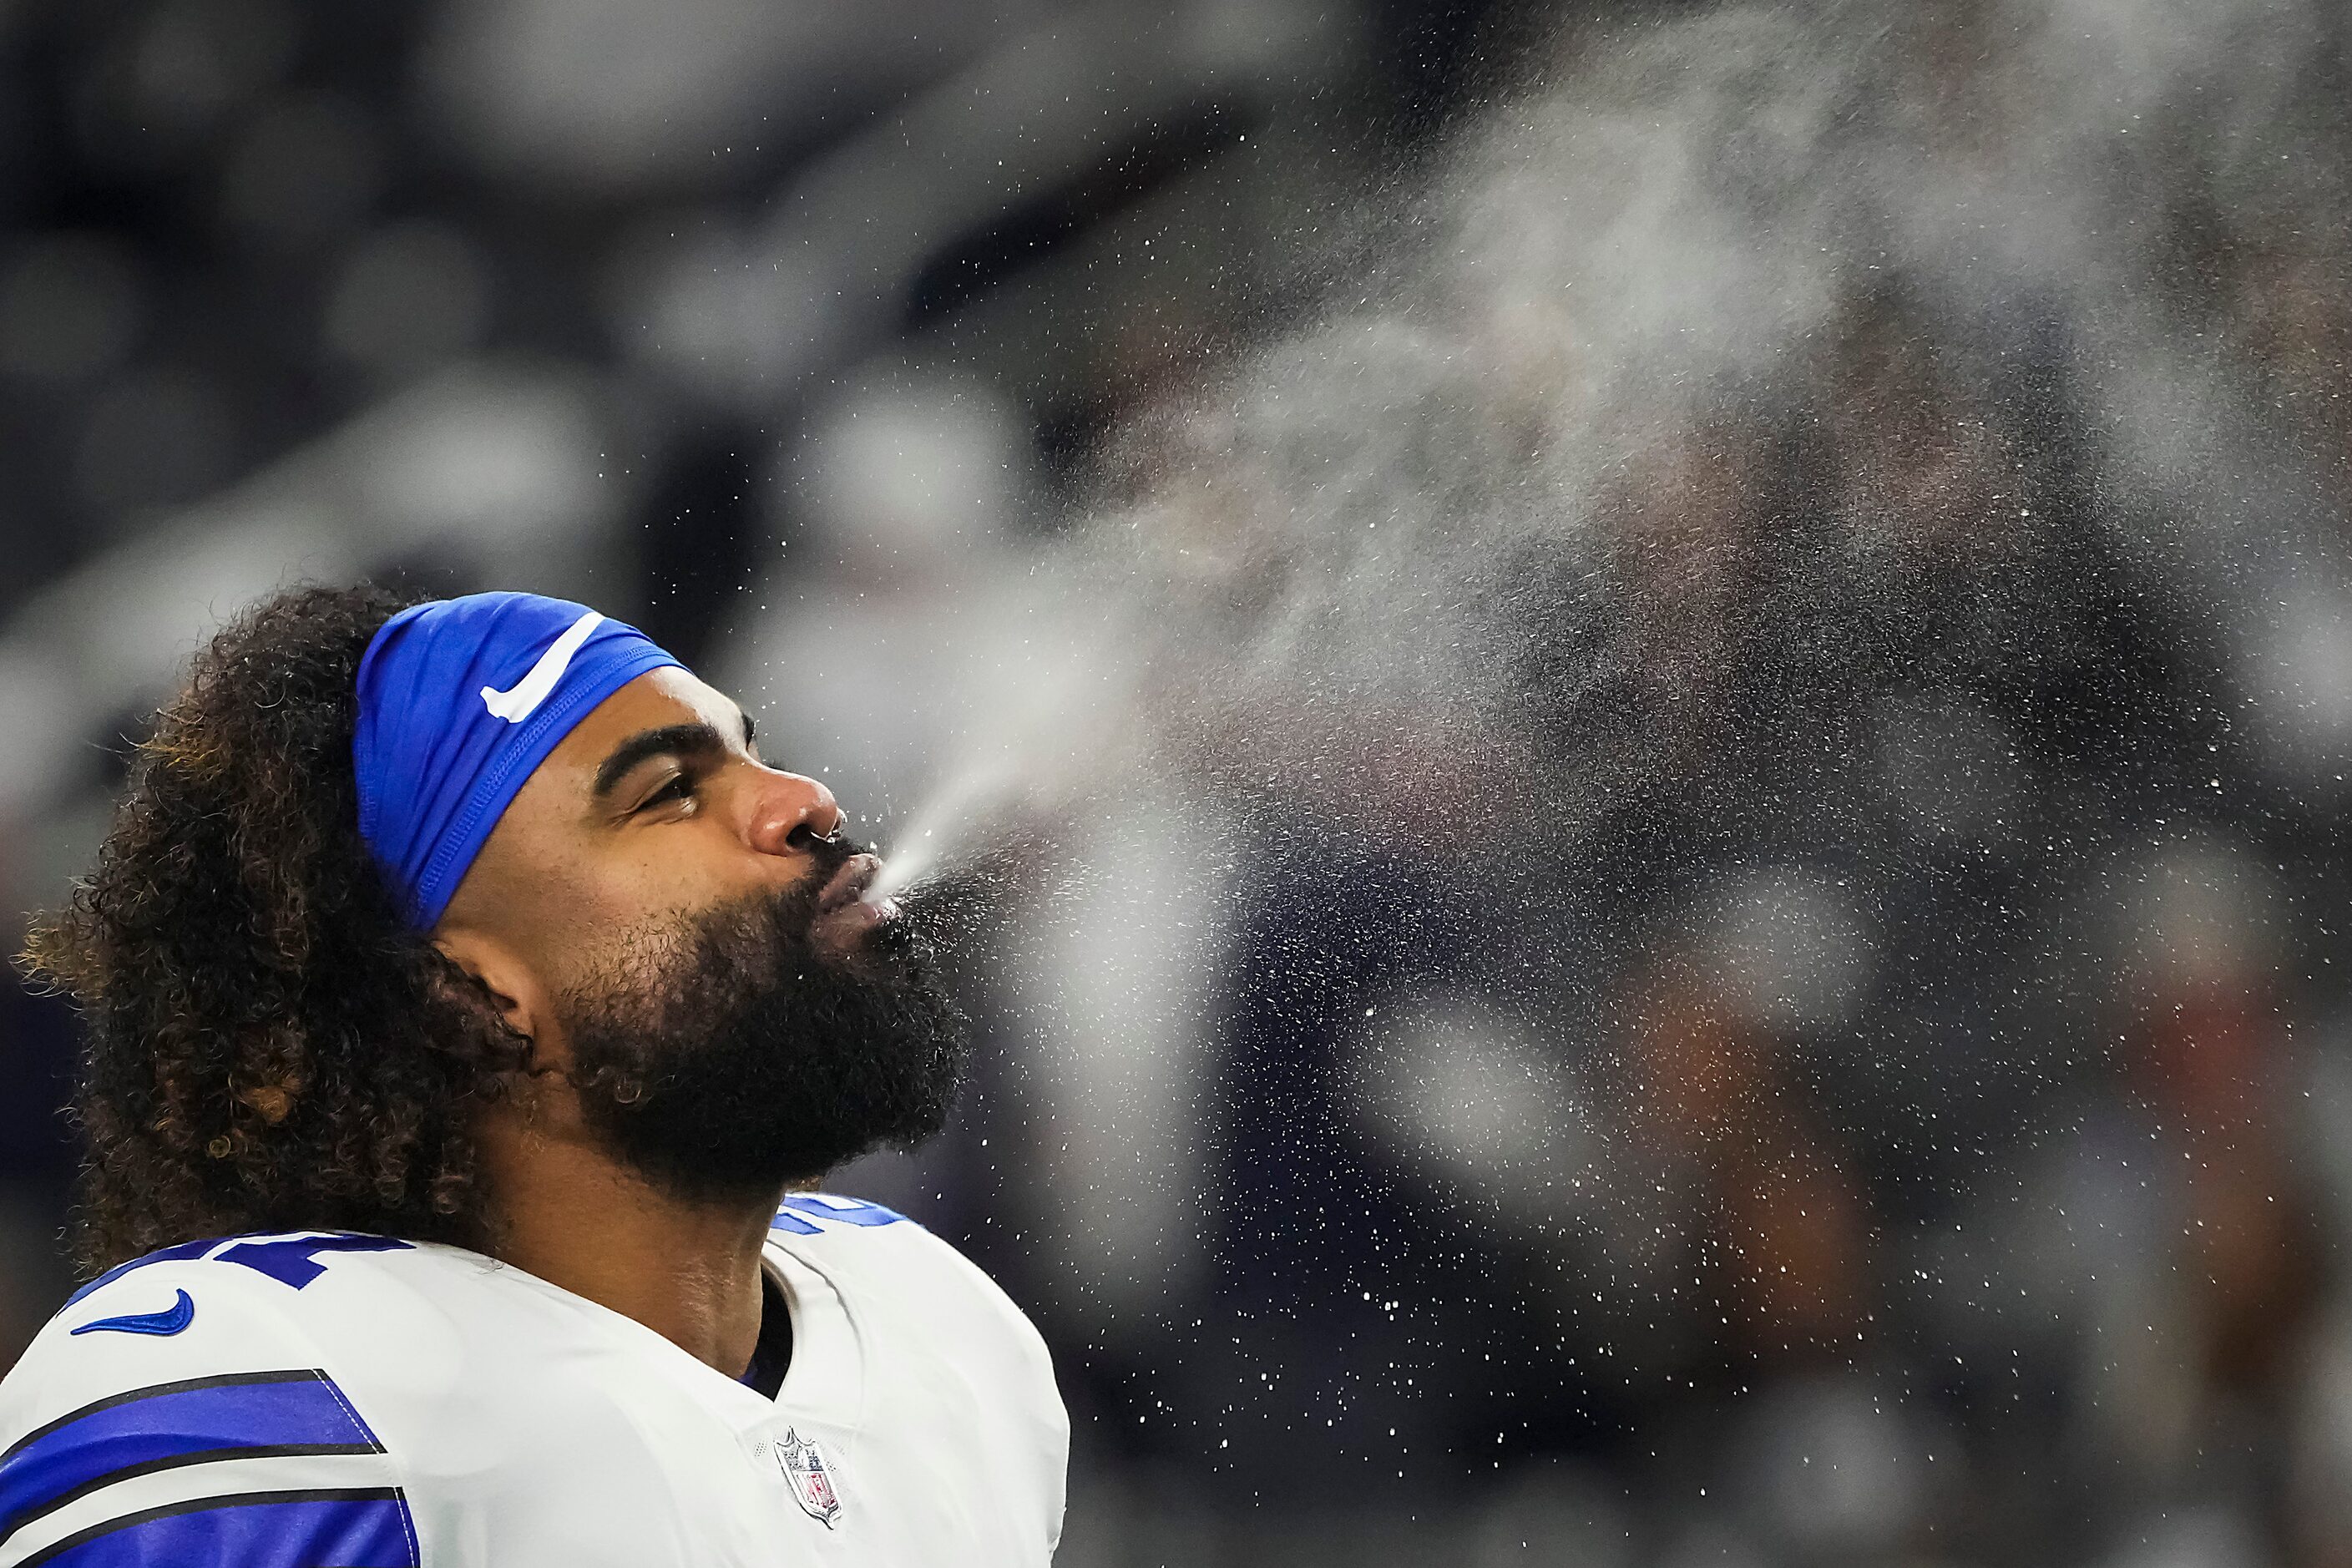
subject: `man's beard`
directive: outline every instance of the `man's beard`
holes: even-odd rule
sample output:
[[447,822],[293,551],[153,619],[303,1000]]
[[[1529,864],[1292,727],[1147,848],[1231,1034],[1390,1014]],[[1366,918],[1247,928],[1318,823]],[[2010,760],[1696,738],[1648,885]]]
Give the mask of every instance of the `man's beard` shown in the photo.
[[689,1200],[747,1196],[811,1179],[877,1148],[910,1148],[940,1131],[955,1100],[966,1056],[967,1024],[944,990],[927,942],[903,915],[845,955],[828,956],[811,939],[819,889],[850,851],[828,849],[806,884],[784,893],[734,902],[630,939],[614,968],[564,998],[584,1117],[615,1157],[663,1190]]

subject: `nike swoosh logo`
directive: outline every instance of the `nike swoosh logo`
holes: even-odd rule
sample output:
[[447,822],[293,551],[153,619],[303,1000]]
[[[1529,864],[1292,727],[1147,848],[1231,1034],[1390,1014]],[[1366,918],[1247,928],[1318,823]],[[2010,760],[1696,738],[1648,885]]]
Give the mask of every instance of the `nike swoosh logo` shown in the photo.
[[163,1336],[175,1335],[192,1323],[194,1309],[193,1300],[184,1289],[176,1292],[177,1300],[172,1307],[150,1313],[124,1315],[98,1320],[75,1328],[69,1331],[75,1335],[104,1331]]
[[489,714],[517,724],[529,717],[550,695],[562,677],[574,655],[604,617],[593,610],[587,612],[564,631],[516,685],[503,692],[486,686],[479,692]]

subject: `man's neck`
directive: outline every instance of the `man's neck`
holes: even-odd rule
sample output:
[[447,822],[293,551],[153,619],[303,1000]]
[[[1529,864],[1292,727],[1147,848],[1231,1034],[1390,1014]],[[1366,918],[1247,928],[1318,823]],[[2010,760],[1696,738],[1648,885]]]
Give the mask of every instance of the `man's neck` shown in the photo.
[[757,1344],[763,1304],[759,1256],[781,1193],[719,1202],[687,1203],[667,1195],[582,1144],[525,1136],[520,1144],[488,1140],[481,1152],[496,1198],[497,1229],[493,1248],[500,1260],[643,1323],[730,1377],[740,1377]]

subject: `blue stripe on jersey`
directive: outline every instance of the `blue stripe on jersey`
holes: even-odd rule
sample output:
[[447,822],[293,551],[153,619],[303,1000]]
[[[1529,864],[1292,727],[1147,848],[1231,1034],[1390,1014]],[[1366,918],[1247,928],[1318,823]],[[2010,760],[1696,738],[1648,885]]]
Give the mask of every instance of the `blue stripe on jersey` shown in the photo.
[[216,1376],[138,1389],[75,1411],[26,1436],[0,1457],[0,1544],[24,1525],[103,1486],[138,1475],[212,1460],[273,1456],[383,1452],[383,1447],[324,1372],[313,1369]]
[[209,1498],[126,1516],[80,1531],[25,1560],[18,1568],[418,1568],[420,1554],[404,1497],[397,1488],[245,1494]]
[[783,1208],[772,1218],[770,1230],[804,1235],[820,1234],[822,1227],[802,1215],[808,1215],[860,1227],[877,1226],[904,1222],[907,1216],[887,1207],[863,1200],[824,1194],[791,1194],[782,1199]]

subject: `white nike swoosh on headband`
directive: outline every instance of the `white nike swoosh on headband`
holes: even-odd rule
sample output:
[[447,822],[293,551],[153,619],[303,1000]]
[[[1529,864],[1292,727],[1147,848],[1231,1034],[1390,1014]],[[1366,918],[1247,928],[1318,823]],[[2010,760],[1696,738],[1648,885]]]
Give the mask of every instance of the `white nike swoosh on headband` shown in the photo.
[[593,610],[585,613],[561,635],[517,685],[503,692],[486,686],[479,692],[489,714],[517,724],[529,717],[553,691],[578,649],[604,617]]

